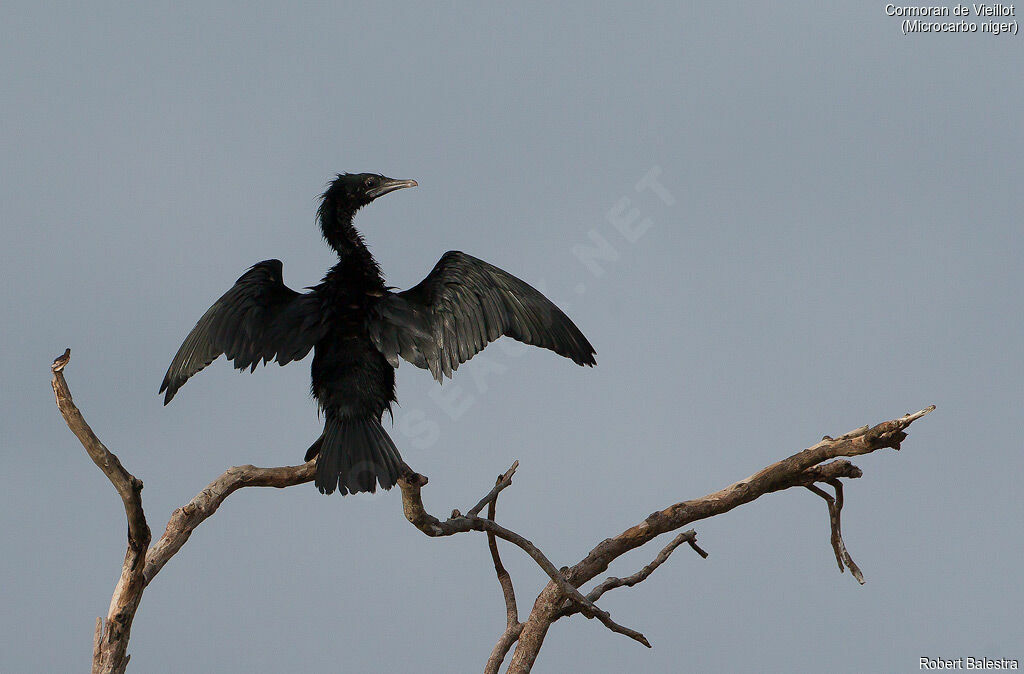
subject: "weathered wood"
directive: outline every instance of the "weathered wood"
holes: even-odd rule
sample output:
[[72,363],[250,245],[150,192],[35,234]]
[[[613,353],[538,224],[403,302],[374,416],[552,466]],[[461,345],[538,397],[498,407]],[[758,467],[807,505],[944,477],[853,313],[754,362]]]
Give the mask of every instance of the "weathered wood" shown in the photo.
[[153,546],[146,557],[144,576],[147,585],[188,540],[192,533],[201,523],[214,514],[227,497],[235,491],[244,487],[271,487],[282,488],[310,482],[314,479],[316,460],[301,465],[269,468],[261,468],[250,465],[231,467],[201,491],[187,504],[173,511],[162,536]]
[[110,481],[122,499],[128,522],[128,545],[120,576],[113,592],[106,620],[98,619],[94,642],[92,674],[118,674],[125,671],[129,658],[127,650],[132,622],[144,589],[143,569],[146,552],[151,539],[151,533],[146,520],[141,501],[142,482],[129,473],[95,434],[75,404],[62,372],[70,360],[71,350],[67,349],[62,355],[55,359],[51,367],[52,376],[51,383],[58,408],[68,426],[82,444],[89,456]]
[[70,360],[70,348],[51,365],[53,387],[57,406],[69,427],[79,440],[92,460],[108,478],[122,498],[128,521],[128,545],[120,577],[114,590],[106,619],[98,618],[94,638],[92,674],[120,674],[124,672],[130,659],[127,651],[132,623],[146,586],[176,552],[185,544],[196,527],[213,514],[228,496],[239,488],[254,486],[286,487],[312,481],[315,470],[315,460],[299,466],[272,468],[259,468],[249,465],[230,468],[199,493],[186,505],[174,511],[160,540],[150,549],[151,535],[141,502],[143,483],[126,470],[118,459],[97,437],[73,401],[63,371]]
[[[867,425],[836,438],[826,437],[817,444],[769,466],[743,480],[700,498],[674,503],[615,536],[602,541],[574,566],[558,569],[530,540],[494,522],[498,495],[512,484],[518,461],[498,477],[493,488],[463,516],[457,509],[444,522],[426,511],[420,493],[429,480],[405,466],[399,482],[405,518],[429,537],[443,537],[470,531],[484,531],[506,606],[506,628],[490,653],[484,672],[496,674],[513,645],[515,649],[507,671],[519,674],[531,671],[550,625],[561,618],[579,613],[602,622],[607,628],[651,647],[642,633],[614,622],[595,602],[611,589],[633,586],[647,579],[684,542],[704,557],[693,530],[678,534],[645,568],[624,578],[609,577],[584,596],[578,588],[605,571],[616,558],[660,536],[702,519],[719,515],[770,493],[803,485],[825,500],[829,510],[832,547],[841,570],[848,567],[860,583],[864,579],[843,543],[839,519],[843,503],[842,478],[860,478],[861,470],[841,457],[859,456],[884,448],[899,449],[911,423],[936,409],[932,407],[871,427]],[[151,535],[141,503],[142,484],[95,435],[73,401],[62,371],[70,359],[70,348],[52,364],[52,384],[58,408],[70,429],[121,496],[128,522],[128,545],[120,577],[114,590],[106,619],[98,618],[95,633],[92,670],[94,674],[120,674],[127,668],[131,625],[145,588],[187,541],[195,529],[215,512],[230,494],[243,487],[287,487],[313,481],[316,459],[298,466],[263,468],[248,465],[229,468],[186,504],[173,512],[161,537],[150,549]],[[536,598],[528,620],[520,622],[512,580],[499,557],[496,541],[498,537],[522,549],[551,579]],[[834,497],[816,485],[828,482],[835,490]],[[478,515],[487,506],[487,518]]]
[[[761,470],[747,478],[700,498],[676,503],[650,515],[641,522],[612,538],[606,539],[593,548],[584,559],[563,572],[564,577],[572,587],[579,587],[604,572],[615,559],[663,534],[707,518],[722,514],[767,494],[797,486],[807,486],[819,481],[829,482],[841,478],[858,478],[863,474],[857,467],[844,460],[822,463],[832,459],[867,454],[883,448],[899,449],[907,434],[903,431],[914,422],[935,409],[935,405],[871,427],[864,426],[836,438],[825,436],[821,442]],[[565,597],[560,583],[549,582],[536,599],[530,615],[526,620],[507,672],[514,674],[525,674],[531,670],[550,626],[565,610]]]

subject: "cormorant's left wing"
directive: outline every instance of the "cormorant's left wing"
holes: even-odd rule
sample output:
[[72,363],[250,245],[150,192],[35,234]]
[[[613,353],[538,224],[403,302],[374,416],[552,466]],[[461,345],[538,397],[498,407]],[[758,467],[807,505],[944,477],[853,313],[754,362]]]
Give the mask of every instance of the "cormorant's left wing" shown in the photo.
[[394,367],[398,367],[399,356],[421,368],[428,369],[439,382],[493,341],[504,335],[525,343],[549,349],[582,365],[595,365],[595,350],[579,329],[559,308],[529,284],[494,266],[462,252],[446,252],[429,275],[415,287],[401,293],[388,293],[372,308],[367,329],[375,345]]

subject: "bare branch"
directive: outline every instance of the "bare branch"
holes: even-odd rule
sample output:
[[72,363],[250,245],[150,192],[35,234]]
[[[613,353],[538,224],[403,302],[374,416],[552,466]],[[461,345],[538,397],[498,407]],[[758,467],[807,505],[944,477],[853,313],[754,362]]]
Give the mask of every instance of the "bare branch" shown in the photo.
[[[506,607],[506,617],[507,629],[519,624],[517,603],[513,584],[510,575],[503,565],[500,558],[495,535],[492,531],[486,532],[488,545],[497,578],[502,589]],[[495,492],[488,505],[488,520],[495,522],[496,510],[497,492]],[[510,483],[511,474],[518,465],[518,460],[509,471],[503,475],[499,475],[496,481],[496,487],[504,482]]]
[[70,391],[64,377],[63,370],[70,360],[71,351],[69,347],[64,354],[55,359],[51,368],[53,375],[51,382],[55,395],[57,406],[71,431],[75,434],[93,461],[108,478],[121,497],[128,520],[129,545],[136,549],[147,547],[151,535],[146,521],[141,502],[141,491],[144,484],[128,472],[113,453],[99,440],[73,401]]
[[836,494],[836,500],[835,505],[836,509],[835,526],[840,545],[840,549],[843,557],[843,561],[850,570],[852,575],[863,585],[865,581],[861,571],[849,554],[843,540],[841,532],[840,516],[844,502],[843,484],[837,479],[827,481],[834,487]]
[[106,620],[98,617],[94,643],[92,671],[96,674],[123,673],[130,658],[127,654],[131,626],[145,587],[174,554],[185,544],[194,529],[207,518],[212,515],[229,495],[241,487],[256,486],[285,487],[312,481],[315,470],[315,460],[299,466],[272,468],[257,468],[249,465],[231,468],[211,483],[185,506],[174,511],[160,540],[150,549],[151,535],[141,501],[142,482],[128,472],[117,457],[99,440],[74,403],[63,373],[70,360],[70,348],[51,365],[53,388],[57,406],[69,427],[79,440],[93,461],[108,478],[122,498],[128,522],[128,546],[120,577],[113,593]]
[[830,517],[831,533],[831,542],[838,566],[841,573],[846,571],[842,555],[840,549],[841,540],[836,529],[835,504],[834,498],[822,489],[814,484],[804,485],[807,489],[816,494],[826,501]]
[[661,550],[652,562],[644,567],[638,572],[624,578],[610,577],[596,587],[587,594],[587,598],[596,602],[606,591],[620,587],[631,587],[645,580],[663,563],[667,560],[673,551],[684,543],[688,543],[702,558],[707,558],[708,554],[696,545],[696,532],[692,529],[678,535],[666,546]]
[[[647,579],[660,565],[664,563],[675,549],[686,542],[698,554],[705,559],[710,555],[696,544],[696,532],[692,529],[678,535],[666,546],[659,553],[651,563],[644,567],[640,571],[624,578],[610,577],[597,586],[586,595],[589,600],[596,602],[606,591],[620,587],[631,587]],[[556,620],[578,613],[578,609],[567,601],[554,619]]]
[[[562,616],[580,613],[649,647],[647,639],[640,632],[618,624],[594,603],[611,589],[634,586],[650,577],[683,542],[705,558],[708,554],[697,545],[693,529],[679,534],[643,569],[623,578],[609,577],[584,596],[578,588],[606,570],[612,561],[660,535],[725,512],[773,492],[803,486],[825,500],[829,511],[832,547],[841,570],[847,567],[859,582],[864,582],[862,573],[849,554],[842,537],[843,478],[860,478],[861,470],[842,457],[853,457],[885,448],[899,449],[910,424],[934,410],[934,406],[871,427],[865,426],[835,438],[825,436],[822,441],[721,490],[693,500],[678,502],[648,516],[640,523],[597,545],[578,564],[558,570],[532,542],[495,522],[497,497],[511,485],[518,461],[497,479],[493,488],[463,516],[456,510],[444,522],[425,511],[420,491],[429,481],[406,466],[399,482],[406,519],[430,537],[443,537],[470,531],[484,531],[506,607],[506,628],[491,652],[484,672],[497,673],[509,651],[516,646],[507,671],[521,674],[530,671],[550,625]],[[98,619],[94,638],[93,673],[123,673],[129,660],[127,649],[132,621],[146,586],[188,540],[192,532],[218,509],[229,495],[240,488],[254,486],[282,488],[313,481],[316,460],[297,466],[259,468],[249,465],[229,468],[185,505],[172,513],[163,535],[153,547],[141,500],[142,482],[129,473],[93,432],[72,400],[63,372],[70,359],[70,348],[52,363],[52,386],[60,412],[89,455],[121,496],[128,522],[128,549],[106,620]],[[526,622],[520,622],[514,587],[497,549],[498,537],[525,551],[551,579],[537,598]],[[834,496],[817,485],[826,482],[836,491]],[[487,518],[478,515],[487,506]]]
[[[494,533],[489,530],[486,534],[489,548],[497,578],[502,589],[506,607],[506,628],[491,652],[484,670],[485,674],[497,674],[502,662],[521,632],[522,626],[518,618],[518,611],[514,587],[510,575],[501,561]],[[495,489],[489,497],[487,518],[493,522],[496,517],[496,504],[500,485],[507,486],[511,484],[511,477],[518,465],[517,460],[506,473],[497,477]]]
[[[871,427],[864,426],[834,439],[828,436],[813,446],[767,467],[747,478],[701,498],[676,503],[650,515],[643,521],[612,538],[606,539],[592,549],[584,559],[564,571],[563,576],[572,586],[578,587],[606,570],[613,560],[664,533],[678,529],[697,521],[724,513],[772,492],[842,477],[860,477],[861,471],[847,461],[839,461],[818,465],[831,459],[867,454],[883,448],[899,449],[902,442],[907,436],[904,431],[914,422],[935,409],[935,405]],[[524,674],[531,669],[551,623],[556,620],[563,607],[565,594],[561,583],[550,582],[537,598],[517,643],[508,671],[515,674]]]
[[[506,472],[498,477],[494,488],[486,495],[473,507],[467,512],[466,517],[472,518],[477,517],[484,506],[494,502],[500,492],[512,484],[512,478],[518,468],[519,464],[517,459]],[[493,520],[493,516],[489,518]]]
[[58,408],[71,431],[75,434],[92,460],[108,478],[122,499],[128,522],[128,545],[120,576],[113,592],[105,623],[98,619],[94,645],[92,669],[93,673],[123,673],[129,660],[127,653],[131,627],[145,585],[143,573],[146,552],[152,536],[140,501],[143,483],[128,472],[113,453],[99,440],[75,404],[62,372],[70,360],[70,348],[53,361],[51,383]]
[[518,639],[523,629],[523,624],[517,622],[515,626],[506,629],[501,636],[495,645],[489,657],[484,670],[484,674],[497,674],[504,659],[508,652]]
[[848,567],[855,578],[862,586],[865,582],[862,572],[852,559],[845,545],[841,531],[841,512],[843,505],[843,485],[838,479],[828,479],[827,481],[835,490],[835,498],[822,489],[814,485],[804,485],[810,490],[825,500],[827,505],[830,519],[831,543],[841,573]]
[[315,459],[301,465],[270,468],[261,468],[250,465],[231,467],[201,491],[187,504],[175,510],[169,519],[164,533],[146,556],[145,571],[145,581],[147,586],[169,560],[188,540],[192,533],[201,523],[214,514],[227,497],[235,491],[244,487],[270,487],[283,488],[309,482],[314,479],[316,463]]
[[449,519],[442,521],[426,512],[422,504],[421,489],[428,481],[426,477],[415,473],[406,473],[398,481],[403,496],[403,510],[407,519],[425,534],[432,537],[443,537],[470,531],[489,532],[517,546],[529,555],[557,586],[562,594],[580,607],[580,613],[589,618],[596,618],[612,631],[629,637],[648,647],[649,643],[644,635],[637,631],[616,623],[607,612],[600,609],[582,595],[534,544],[522,536],[487,519],[464,516],[455,511]]

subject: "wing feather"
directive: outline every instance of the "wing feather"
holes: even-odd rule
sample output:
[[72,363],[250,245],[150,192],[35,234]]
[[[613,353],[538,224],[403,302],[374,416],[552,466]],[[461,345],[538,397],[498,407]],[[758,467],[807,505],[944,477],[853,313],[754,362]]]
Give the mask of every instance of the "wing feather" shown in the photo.
[[595,365],[593,347],[571,320],[546,297],[527,283],[496,267],[462,252],[450,251],[444,255],[426,278],[415,287],[401,293],[387,293],[372,310],[368,323],[369,333],[376,346],[392,365],[397,366],[399,357],[428,370],[439,381],[482,350],[489,343],[504,335],[525,343],[549,349],[582,365]]
[[316,293],[300,294],[283,284],[283,264],[278,260],[266,260],[255,265],[239,278],[234,285],[208,309],[185,339],[172,361],[163,380],[160,391],[165,394],[164,404],[169,403],[179,389],[189,378],[203,369],[221,355],[225,355],[237,369],[254,371],[258,364],[277,360],[281,365],[304,358],[315,344],[325,333]]

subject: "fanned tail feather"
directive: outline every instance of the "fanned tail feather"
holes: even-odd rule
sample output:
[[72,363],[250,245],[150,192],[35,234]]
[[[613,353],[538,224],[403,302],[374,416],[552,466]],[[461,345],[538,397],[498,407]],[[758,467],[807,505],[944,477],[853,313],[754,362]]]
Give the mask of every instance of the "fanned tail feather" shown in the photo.
[[403,462],[396,446],[378,420],[370,418],[336,418],[328,417],[323,434],[308,450],[306,456],[307,461],[319,454],[315,479],[315,484],[321,493],[330,494],[337,489],[343,495],[351,493],[375,492],[378,482],[383,489],[389,489],[395,485],[401,473]]

